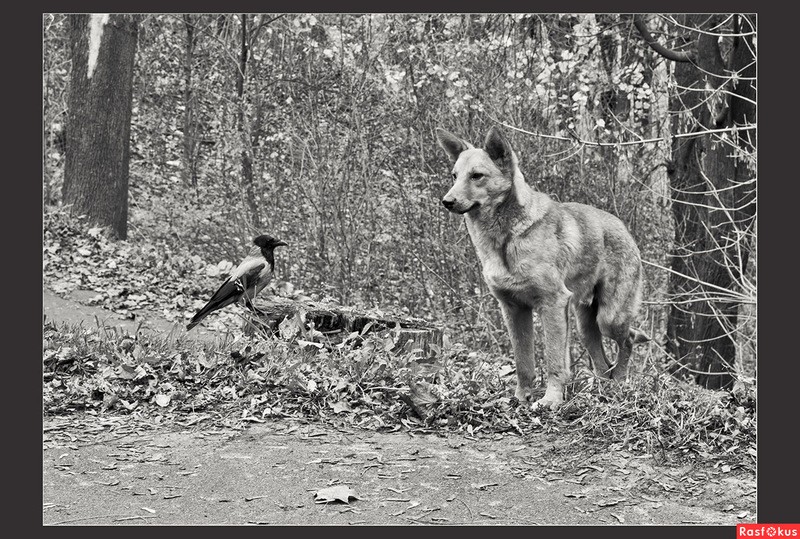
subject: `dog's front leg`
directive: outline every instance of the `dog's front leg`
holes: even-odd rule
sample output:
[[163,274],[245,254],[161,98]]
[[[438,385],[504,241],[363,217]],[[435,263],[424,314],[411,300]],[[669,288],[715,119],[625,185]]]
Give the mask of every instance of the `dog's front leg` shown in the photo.
[[517,375],[517,386],[514,395],[522,402],[530,401],[534,377],[534,341],[532,308],[502,301],[499,301],[502,313],[509,333],[515,360]]
[[571,295],[568,291],[542,306],[541,313],[541,318],[544,334],[544,350],[547,381],[545,395],[533,404],[533,408],[546,407],[553,409],[563,402],[564,394],[564,387],[569,378],[570,365],[568,340],[569,322],[569,300]]

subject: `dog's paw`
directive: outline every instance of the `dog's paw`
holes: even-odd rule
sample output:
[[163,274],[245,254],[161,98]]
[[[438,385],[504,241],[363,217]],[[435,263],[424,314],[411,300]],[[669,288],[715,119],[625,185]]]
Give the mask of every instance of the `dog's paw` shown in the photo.
[[546,396],[536,401],[531,405],[531,409],[535,411],[542,409],[547,409],[554,410],[563,403],[563,398],[548,398]]
[[544,396],[533,403],[531,406],[533,410],[544,409],[549,409],[553,410],[563,403],[563,387],[556,384],[548,384]]
[[525,403],[533,401],[534,398],[532,394],[532,388],[522,388],[518,386],[515,391],[515,398],[521,403]]

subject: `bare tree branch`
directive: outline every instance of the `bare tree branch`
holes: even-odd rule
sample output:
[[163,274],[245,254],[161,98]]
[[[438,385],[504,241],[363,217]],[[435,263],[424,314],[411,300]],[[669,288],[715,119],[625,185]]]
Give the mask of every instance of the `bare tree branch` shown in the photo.
[[647,44],[657,53],[667,59],[677,62],[693,62],[693,55],[689,52],[680,52],[669,49],[659,43],[652,35],[643,19],[641,14],[635,14],[633,17],[634,24],[637,29]]

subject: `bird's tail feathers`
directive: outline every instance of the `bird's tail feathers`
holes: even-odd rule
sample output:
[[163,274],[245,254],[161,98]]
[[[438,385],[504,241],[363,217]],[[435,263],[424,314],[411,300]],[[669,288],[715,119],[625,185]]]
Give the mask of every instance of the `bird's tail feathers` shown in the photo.
[[205,307],[194,316],[186,327],[187,331],[191,330],[196,326],[213,310],[210,305],[206,305]]
[[209,301],[201,310],[196,313],[187,326],[187,332],[197,325],[210,313],[233,303],[241,296],[242,285],[237,281],[228,281],[221,286],[219,290],[215,293]]

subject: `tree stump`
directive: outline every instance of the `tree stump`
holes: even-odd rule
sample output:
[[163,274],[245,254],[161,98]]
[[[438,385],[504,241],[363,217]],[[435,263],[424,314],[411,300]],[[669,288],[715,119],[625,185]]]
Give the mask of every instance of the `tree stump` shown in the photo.
[[302,302],[274,296],[258,303],[258,320],[275,334],[279,334],[285,338],[295,337],[300,339],[320,342],[320,335],[330,342],[335,344],[343,341],[354,333],[362,337],[370,333],[387,334],[392,331],[395,342],[393,351],[411,352],[418,350],[424,358],[439,354],[443,343],[443,327],[433,325],[422,319],[401,316],[376,309],[365,311],[351,307],[319,302]]

